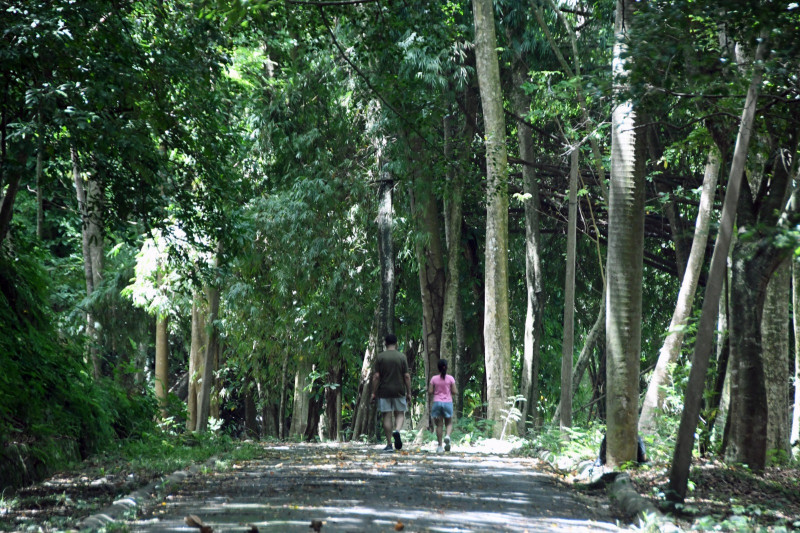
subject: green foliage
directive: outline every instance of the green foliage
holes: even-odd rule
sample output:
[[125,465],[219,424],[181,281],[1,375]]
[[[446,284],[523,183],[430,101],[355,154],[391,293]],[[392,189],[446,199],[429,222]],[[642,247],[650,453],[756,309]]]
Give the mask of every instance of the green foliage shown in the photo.
[[31,481],[52,469],[100,450],[109,445],[115,436],[136,436],[146,429],[153,416],[153,405],[147,398],[139,395],[130,396],[111,380],[94,382],[79,345],[57,333],[51,310],[44,305],[49,287],[45,270],[36,262],[36,251],[26,250],[27,254],[16,257],[0,254],[0,323],[4,332],[0,339],[0,439],[3,445],[0,469],[4,483],[17,484]]

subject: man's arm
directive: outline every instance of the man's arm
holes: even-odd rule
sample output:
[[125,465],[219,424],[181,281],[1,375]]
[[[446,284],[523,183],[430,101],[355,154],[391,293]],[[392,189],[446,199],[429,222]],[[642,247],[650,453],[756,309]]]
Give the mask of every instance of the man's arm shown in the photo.
[[375,371],[373,374],[372,379],[372,387],[371,398],[373,401],[376,397],[377,390],[380,382],[380,376],[379,372]]

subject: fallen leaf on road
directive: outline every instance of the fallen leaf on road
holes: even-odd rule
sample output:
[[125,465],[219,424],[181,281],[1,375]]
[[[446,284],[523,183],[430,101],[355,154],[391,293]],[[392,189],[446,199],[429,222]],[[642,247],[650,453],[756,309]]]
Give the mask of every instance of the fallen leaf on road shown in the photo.
[[199,529],[201,533],[212,533],[213,529],[209,526],[204,523],[197,515],[189,515],[184,518],[184,522],[185,522],[187,526],[194,527]]
[[404,529],[405,525],[400,521],[398,520],[394,527],[394,528],[396,531],[400,531]]
[[310,525],[309,528],[316,532],[320,532],[321,528],[323,524],[323,521],[319,520],[312,520]]

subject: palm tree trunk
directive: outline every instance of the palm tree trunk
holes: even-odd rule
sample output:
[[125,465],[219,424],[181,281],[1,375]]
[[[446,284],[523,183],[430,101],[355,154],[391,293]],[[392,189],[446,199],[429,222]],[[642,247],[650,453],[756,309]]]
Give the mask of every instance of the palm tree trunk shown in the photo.
[[[607,359],[606,376],[607,463],[613,467],[636,460],[639,386],[639,366],[641,346],[641,300],[644,232],[644,179],[642,149],[642,135],[637,135],[635,128],[636,116],[632,100],[615,101],[612,113],[612,135],[611,174],[609,196],[609,228],[607,270],[607,305],[606,328]],[[617,0],[615,31],[616,41],[613,54],[613,72],[616,83],[620,83],[628,71],[627,44],[627,31],[633,19],[634,4],[633,0]],[[618,87],[614,90],[619,93],[622,88]]]

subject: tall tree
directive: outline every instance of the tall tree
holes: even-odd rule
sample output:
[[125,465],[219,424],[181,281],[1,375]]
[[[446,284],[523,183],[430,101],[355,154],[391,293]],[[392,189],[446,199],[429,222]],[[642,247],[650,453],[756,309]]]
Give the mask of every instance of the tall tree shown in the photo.
[[577,208],[577,195],[579,164],[579,146],[573,146],[570,156],[570,174],[568,198],[568,224],[565,285],[565,303],[564,314],[561,374],[560,415],[560,427],[569,428],[572,424],[572,377],[574,342],[575,275],[576,248]]
[[[535,426],[538,422],[540,350],[540,341],[543,327],[544,309],[544,284],[542,268],[542,249],[540,223],[540,215],[541,205],[539,187],[533,162],[535,158],[532,127],[523,120],[517,120],[519,152],[520,159],[529,164],[523,164],[522,172],[525,220],[525,266],[526,312],[523,340],[522,364],[519,393],[526,400],[520,407],[522,416],[518,424],[518,432],[523,436],[531,420]],[[530,103],[526,100],[522,87],[525,78],[523,61],[516,61],[514,65],[512,101],[516,116],[523,117],[528,114]]]
[[637,134],[636,125],[637,118],[633,100],[624,96],[624,84],[633,59],[628,53],[628,35],[635,16],[636,3],[631,0],[617,0],[612,70],[615,84],[612,124],[611,176],[609,190],[608,222],[607,291],[606,341],[607,361],[606,375],[607,385],[607,461],[612,467],[635,461],[637,456],[637,433],[641,339],[642,279],[644,232],[644,180],[643,135]]
[[789,146],[780,146],[767,159],[769,172],[761,176],[760,183],[744,181],[737,211],[737,224],[740,233],[732,252],[730,341],[731,363],[736,373],[732,373],[730,414],[731,430],[726,456],[729,460],[746,464],[758,472],[766,466],[768,447],[768,399],[763,340],[762,319],[768,283],[775,270],[792,251],[777,242],[773,234],[786,202],[790,188],[793,160],[786,154],[796,154],[797,144],[796,130],[788,139]]
[[[792,421],[790,439],[794,450],[796,445],[800,444],[800,268],[796,259],[792,259],[792,299],[794,338],[794,347],[795,359],[794,364],[795,372],[793,378],[794,391]],[[792,202],[796,204],[796,194]]]
[[763,340],[763,359],[767,400],[767,450],[775,452],[775,461],[787,462],[791,453],[790,436],[791,405],[790,401],[791,381],[786,377],[791,375],[789,320],[789,312],[791,305],[791,263],[788,257],[776,269],[768,282],[761,325]]
[[509,306],[508,295],[508,163],[505,134],[505,121],[503,111],[503,97],[501,88],[493,7],[492,0],[472,0],[475,35],[475,55],[485,130],[484,137],[486,156],[486,204],[485,267],[485,311],[484,322],[485,366],[487,386],[487,419],[494,422],[493,433],[495,437],[500,437],[503,427],[503,409],[511,391]]
[[682,502],[686,494],[694,437],[700,411],[700,407],[714,336],[714,326],[717,319],[720,294],[727,269],[726,264],[744,168],[752,132],[757,98],[762,76],[762,62],[767,50],[765,32],[755,52],[752,77],[743,109],[731,165],[719,229],[713,251],[700,320],[692,358],[692,362],[676,444],[671,465],[667,498],[674,502]]
[[205,322],[207,330],[207,342],[202,365],[200,388],[197,403],[197,422],[195,430],[200,432],[207,431],[211,410],[214,376],[217,369],[216,364],[219,358],[220,340],[220,327],[219,323],[222,282],[220,271],[220,267],[222,260],[222,242],[218,241],[212,263],[211,278],[206,285],[207,315]]
[[707,245],[713,204],[720,164],[719,155],[716,151],[711,151],[707,159],[699,208],[696,220],[694,236],[674,312],[652,376],[643,403],[638,425],[640,431],[648,433],[655,431],[656,413],[663,408],[665,395],[664,389],[668,382],[670,366],[676,361],[679,355],[699,278]]

